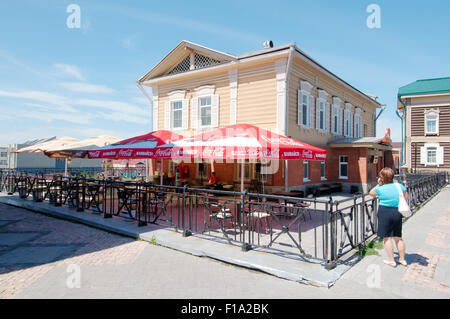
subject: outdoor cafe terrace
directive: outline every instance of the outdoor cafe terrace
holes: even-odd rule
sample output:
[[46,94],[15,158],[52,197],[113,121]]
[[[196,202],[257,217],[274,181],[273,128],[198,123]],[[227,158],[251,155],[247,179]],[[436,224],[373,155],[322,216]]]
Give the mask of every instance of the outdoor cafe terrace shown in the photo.
[[[377,233],[377,200],[365,194],[353,195],[334,194],[330,196],[306,198],[255,193],[224,191],[219,190],[169,186],[143,182],[126,182],[109,179],[89,179],[50,174],[28,174],[11,171],[1,171],[0,176],[0,190],[11,196],[18,194],[21,200],[40,202],[44,205],[65,206],[82,214],[92,214],[102,218],[124,219],[141,227],[155,226],[177,232],[187,236],[196,236],[242,247],[243,250],[257,248],[285,257],[300,258],[332,268],[341,257],[357,248]],[[410,194],[410,205],[414,210],[439,191],[447,182],[449,173],[439,173],[421,176],[415,176],[407,181],[407,190]]]

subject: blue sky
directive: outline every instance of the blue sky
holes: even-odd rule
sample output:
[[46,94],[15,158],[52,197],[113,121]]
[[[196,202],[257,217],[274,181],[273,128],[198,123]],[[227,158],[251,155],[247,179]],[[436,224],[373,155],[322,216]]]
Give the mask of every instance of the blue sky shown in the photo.
[[[220,51],[238,54],[260,49],[263,41],[269,39],[277,46],[295,42],[299,48],[346,81],[362,91],[378,96],[380,102],[387,105],[387,109],[379,118],[378,135],[383,134],[385,128],[390,126],[394,140],[400,140],[400,122],[395,115],[397,89],[417,79],[450,76],[450,19],[450,2],[446,0],[420,1],[307,0],[299,1],[236,1],[112,1],[17,0],[0,2],[0,121],[2,129],[0,145],[22,142],[29,139],[53,136],[70,136],[81,138],[103,134],[110,134],[124,138],[150,131],[149,104],[134,83],[158,62],[182,40],[188,40]],[[368,4],[379,4],[381,11],[381,29],[369,29],[366,24]],[[81,9],[81,29],[68,29],[66,7],[71,4],[78,4]]]

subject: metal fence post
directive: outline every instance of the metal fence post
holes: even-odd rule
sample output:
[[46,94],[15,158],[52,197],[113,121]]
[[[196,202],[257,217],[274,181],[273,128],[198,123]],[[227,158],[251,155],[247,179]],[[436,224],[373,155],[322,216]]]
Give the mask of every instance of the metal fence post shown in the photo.
[[[186,228],[185,222],[186,206],[186,199],[187,185],[185,184],[183,188],[182,207],[182,227],[183,231],[182,233],[183,237],[187,237],[192,235],[192,231],[191,230]],[[189,202],[189,208],[187,211],[189,214],[189,222],[191,219],[191,215],[190,217],[191,211],[191,200],[192,199],[188,198]],[[190,227],[190,222],[189,225]]]
[[[335,214],[334,214],[332,198],[330,196],[330,202],[329,200],[330,208],[328,213],[330,218],[330,238],[329,236],[330,242],[328,256],[328,260],[327,260],[325,265],[325,269],[330,270],[335,268],[336,266],[336,252],[335,252],[337,245],[336,229],[335,220]],[[337,206],[336,204],[336,208],[337,210]]]

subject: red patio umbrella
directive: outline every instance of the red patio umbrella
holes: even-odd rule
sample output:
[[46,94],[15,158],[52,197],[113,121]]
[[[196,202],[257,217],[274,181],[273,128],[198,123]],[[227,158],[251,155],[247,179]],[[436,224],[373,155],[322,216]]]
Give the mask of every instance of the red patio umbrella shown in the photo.
[[[165,130],[159,130],[127,139],[97,149],[89,150],[89,158],[123,159],[143,159],[154,158],[155,149],[159,146],[184,138],[184,136]],[[163,163],[161,160],[161,185],[163,180],[163,176],[162,172],[163,168]]]
[[[293,159],[304,160],[322,161],[326,159],[326,150],[293,139],[250,124],[236,124],[233,125],[202,133],[192,137],[171,142],[158,148],[155,153],[155,158],[160,158],[181,159],[185,158],[202,159],[219,159],[223,160],[228,159],[262,159],[285,160]],[[241,167],[241,191],[243,191],[243,185],[244,163],[242,160]]]
[[172,158],[170,159],[185,158],[218,159],[273,159],[286,160],[290,159],[309,160],[318,160],[322,161],[326,159],[326,150],[293,139],[250,124],[236,124],[233,125],[202,133],[189,138],[180,139],[159,147],[154,154],[156,158]]
[[154,158],[154,153],[157,148],[158,147],[177,140],[185,138],[184,136],[165,130],[156,131],[126,139],[100,148],[89,150],[89,158],[125,159],[136,159],[143,158],[141,159]]

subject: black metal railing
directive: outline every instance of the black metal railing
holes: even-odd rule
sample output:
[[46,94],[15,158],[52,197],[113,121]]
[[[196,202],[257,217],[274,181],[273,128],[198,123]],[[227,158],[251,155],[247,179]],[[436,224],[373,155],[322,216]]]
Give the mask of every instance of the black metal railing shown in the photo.
[[[142,182],[126,182],[109,179],[90,179],[47,174],[31,174],[8,171],[0,171],[0,190],[10,195],[18,193],[21,199],[31,198],[37,202],[45,201],[56,206],[66,206],[80,212],[86,211],[101,215],[105,218],[124,218],[141,226],[152,224],[173,229],[187,236],[192,234],[241,246],[243,250],[257,248],[288,257],[295,256],[323,263],[328,267],[333,267],[340,257],[363,244],[377,233],[377,218],[378,200],[367,195],[357,195],[339,200],[332,197],[324,198],[305,198],[278,196],[265,194],[247,193],[158,185]],[[410,195],[409,202],[414,212],[448,183],[448,173],[443,172],[431,175],[407,177],[406,188]]]

